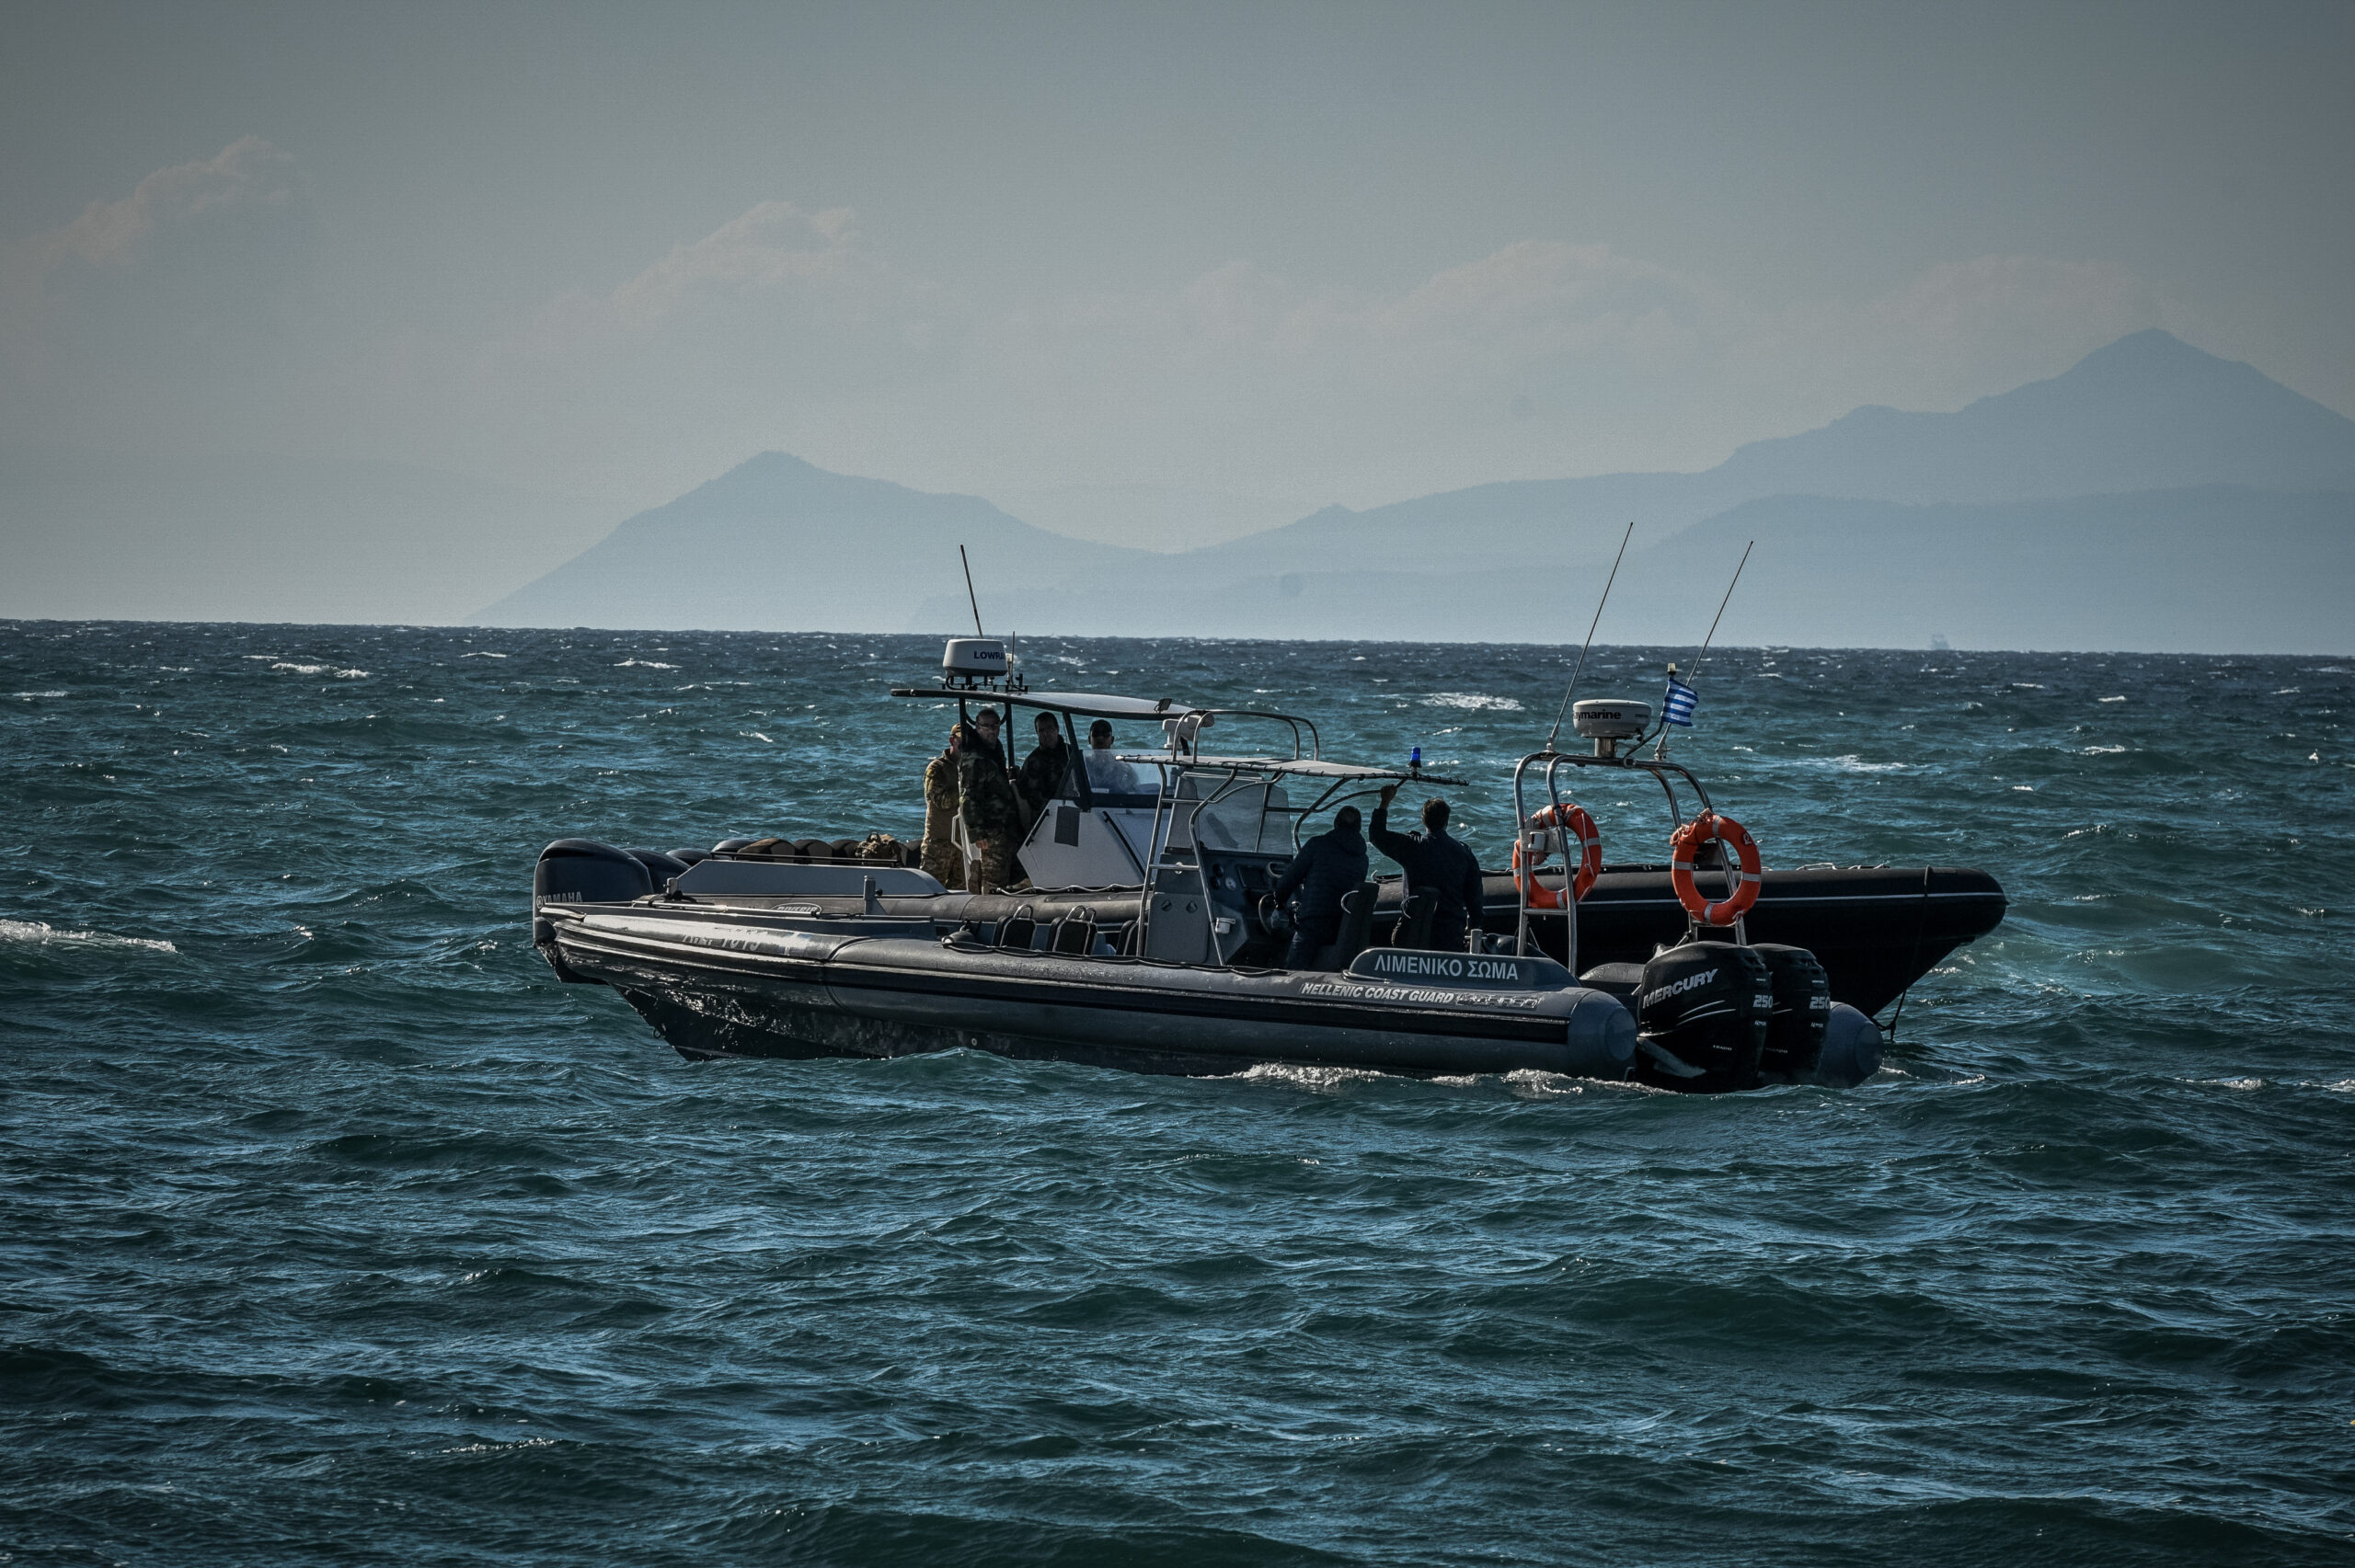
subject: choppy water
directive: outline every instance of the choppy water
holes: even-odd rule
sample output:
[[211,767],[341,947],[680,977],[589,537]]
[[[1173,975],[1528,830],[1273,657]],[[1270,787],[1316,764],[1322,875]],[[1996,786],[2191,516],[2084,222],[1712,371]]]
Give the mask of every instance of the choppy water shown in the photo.
[[[1737,651],[1712,659],[1693,759],[1777,864],[1936,861],[1993,869],[2015,898],[2008,924],[1915,990],[1889,1072],[1867,1088],[1689,1099],[1544,1078],[1433,1083],[1302,1072],[1181,1082],[962,1055],[888,1062],[684,1064],[607,992],[557,985],[526,944],[524,890],[538,845],[574,833],[665,846],[745,833],[916,829],[915,772],[942,718],[881,694],[936,658],[930,639],[0,624],[0,1562],[1886,1562],[2348,1561],[2355,1542],[2355,1047],[2351,1049],[2355,660]],[[1562,656],[1522,648],[1031,642],[1034,680],[1304,706],[1339,753],[1468,769],[1472,838],[1494,854],[1503,768],[1551,719]],[[1598,802],[1615,858],[1658,857],[1658,807]],[[1610,649],[1587,692],[1656,695],[1655,657]]]

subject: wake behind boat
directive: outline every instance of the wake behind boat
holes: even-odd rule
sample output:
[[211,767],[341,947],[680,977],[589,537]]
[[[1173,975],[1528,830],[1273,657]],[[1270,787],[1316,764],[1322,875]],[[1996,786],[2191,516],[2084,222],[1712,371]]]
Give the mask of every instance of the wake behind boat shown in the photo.
[[[1122,756],[1109,790],[1073,765],[1022,841],[1017,858],[1028,883],[1009,891],[953,891],[888,841],[727,841],[711,852],[625,849],[578,838],[549,844],[534,875],[534,944],[565,980],[610,985],[685,1057],[889,1057],[962,1047],[1158,1073],[1227,1074],[1266,1063],[1351,1067],[1429,1076],[1535,1070],[1714,1092],[1775,1082],[1859,1082],[1878,1068],[1882,1035],[1869,1015],[2004,915],[2003,892],[1984,872],[1937,868],[1764,869],[1750,839],[1660,741],[1646,704],[1578,703],[1574,724],[1591,753],[1540,750],[1514,770],[1514,867],[1483,873],[1482,910],[1465,951],[1430,948],[1432,897],[1393,877],[1369,879],[1341,898],[1338,931],[1304,965],[1284,966],[1292,932],[1271,896],[1314,823],[1385,785],[1459,785],[1432,773],[1328,760],[1312,720],[1271,710],[1222,710],[1166,699],[1028,690],[994,642],[950,641],[939,681],[892,694],[938,703],[1051,715],[1076,757],[1081,720],[1159,726],[1162,750]],[[1666,864],[1606,866],[1591,819],[1564,788],[1589,769],[1647,773],[1661,784],[1675,833]],[[1205,731],[1279,736],[1278,748],[1221,755],[1204,748]]]

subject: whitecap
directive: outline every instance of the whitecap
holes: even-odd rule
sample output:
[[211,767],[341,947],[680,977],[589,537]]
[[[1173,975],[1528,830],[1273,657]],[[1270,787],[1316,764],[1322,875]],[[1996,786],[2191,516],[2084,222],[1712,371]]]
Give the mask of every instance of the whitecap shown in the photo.
[[1382,1081],[1387,1075],[1369,1070],[1333,1066],[1279,1063],[1258,1063],[1232,1077],[1246,1081],[1281,1082],[1321,1092],[1338,1089],[1351,1082]]
[[28,700],[66,697],[69,693],[62,689],[52,691],[28,691],[12,693],[17,698]]
[[368,677],[371,672],[358,668],[339,669],[327,664],[278,661],[270,665],[272,670],[291,672],[309,676],[327,674],[338,679],[360,679]]
[[674,670],[679,667],[673,664],[649,660],[640,660],[631,658],[619,662],[614,668],[623,668],[637,667],[661,670]]
[[2105,704],[2123,703],[2129,700],[2123,695],[2113,695],[2097,699],[2097,703]]
[[2080,754],[2088,756],[2121,754],[2130,749],[2123,745],[2111,745],[2109,746],[2093,746],[2081,749]]
[[1792,765],[1806,767],[1831,769],[1860,773],[1881,773],[1911,771],[1911,764],[1898,761],[1868,762],[1856,754],[1844,754],[1828,758],[1799,758],[1788,760]]
[[1477,693],[1450,692],[1430,694],[1423,700],[1424,705],[1465,709],[1507,712],[1522,711],[1522,704],[1516,700]]
[[0,942],[42,944],[84,944],[102,947],[129,947],[177,955],[178,949],[170,941],[129,937],[98,932],[71,930],[60,931],[44,922],[0,919]]
[[439,1450],[444,1454],[483,1454],[519,1451],[555,1446],[557,1439],[548,1437],[534,1437],[508,1443],[483,1441]]

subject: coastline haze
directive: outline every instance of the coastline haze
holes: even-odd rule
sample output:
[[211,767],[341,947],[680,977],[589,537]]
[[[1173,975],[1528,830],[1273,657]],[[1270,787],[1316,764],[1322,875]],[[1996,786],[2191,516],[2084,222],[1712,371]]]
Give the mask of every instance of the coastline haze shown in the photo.
[[1916,17],[1865,10],[1488,11],[1467,20],[1396,10],[775,13],[715,7],[681,20],[617,8],[316,12],[124,6],[23,14],[0,83],[0,538],[16,615],[455,621],[503,598],[615,529],[766,450],[927,492],[981,496],[1052,533],[1154,551],[1223,545],[1337,504],[1361,515],[1488,484],[1740,468],[1746,447],[1899,408],[1951,414],[2154,326],[2339,411],[2355,406],[2355,313],[2338,273],[2355,225],[2343,9],[2170,6],[2102,15],[1986,6]]

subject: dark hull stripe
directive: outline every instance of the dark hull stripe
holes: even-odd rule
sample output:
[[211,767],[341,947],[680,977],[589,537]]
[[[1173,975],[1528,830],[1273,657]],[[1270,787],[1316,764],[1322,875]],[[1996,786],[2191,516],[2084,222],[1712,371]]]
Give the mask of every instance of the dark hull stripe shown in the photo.
[[835,990],[887,995],[1083,1007],[1097,1013],[1189,1016],[1286,1028],[1318,1028],[1495,1041],[1518,1045],[1549,1045],[1561,1040],[1566,1024],[1560,1014],[1447,1010],[1400,1003],[1368,1005],[1278,995],[1230,996],[1171,988],[1125,988],[1084,980],[1051,981],[959,971],[933,972],[865,966],[841,958],[820,963],[769,955],[728,954],[647,938],[567,930],[559,933],[559,951],[569,966],[600,979],[604,957],[640,967],[611,983],[683,989],[701,978],[757,981],[772,979]]

